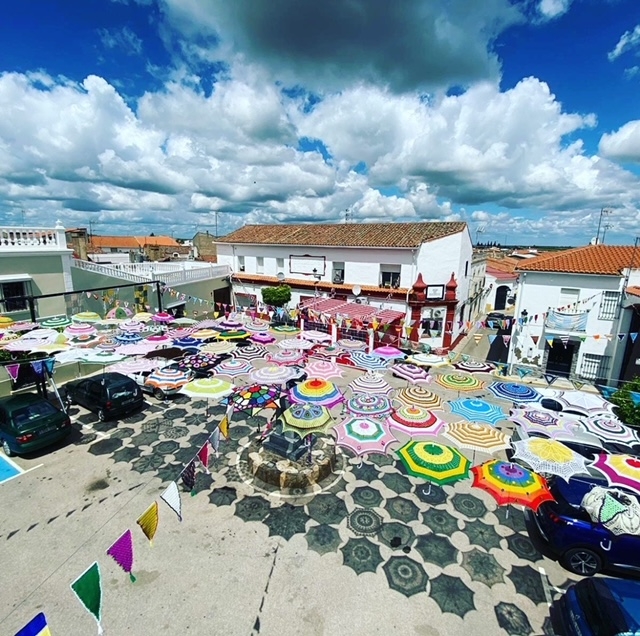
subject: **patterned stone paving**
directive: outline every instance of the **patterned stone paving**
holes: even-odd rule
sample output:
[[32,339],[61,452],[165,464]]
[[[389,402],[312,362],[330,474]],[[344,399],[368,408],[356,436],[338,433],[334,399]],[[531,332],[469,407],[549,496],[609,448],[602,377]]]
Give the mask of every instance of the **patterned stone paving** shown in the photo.
[[[490,601],[498,623],[505,633],[520,636],[534,633],[530,620],[519,606],[492,596],[491,588],[502,584],[511,590],[511,597],[525,597],[536,606],[547,602],[538,566],[542,558],[527,536],[523,513],[518,508],[499,508],[483,493],[473,494],[468,485],[439,487],[405,474],[393,456],[373,455],[364,461],[342,456],[340,473],[315,491],[290,491],[283,494],[250,479],[242,452],[254,432],[264,427],[266,420],[259,416],[233,420],[230,439],[222,442],[219,457],[211,461],[211,476],[199,471],[195,491],[205,493],[211,505],[229,508],[241,522],[264,524],[269,534],[287,540],[302,534],[309,549],[319,555],[340,554],[343,565],[358,575],[375,572],[384,577],[389,587],[405,597],[428,593],[444,614],[450,613],[462,617]],[[92,415],[75,410],[78,421],[110,436],[101,439],[88,430],[81,441],[89,453],[125,463],[146,478],[155,475],[165,483],[175,479],[209,434],[208,428],[223,414],[224,408],[208,406],[203,400],[191,402],[181,397],[165,406],[152,405],[144,414],[136,414],[119,423],[97,423]],[[548,620],[535,633],[550,633]]]

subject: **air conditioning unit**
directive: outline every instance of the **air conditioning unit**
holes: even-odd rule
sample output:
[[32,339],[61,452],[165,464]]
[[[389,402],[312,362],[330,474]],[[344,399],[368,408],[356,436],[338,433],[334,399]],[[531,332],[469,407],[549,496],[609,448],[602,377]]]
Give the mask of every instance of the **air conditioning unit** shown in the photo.
[[422,318],[428,320],[432,319],[433,315],[433,310],[430,308],[428,308],[424,310]]
[[354,302],[358,304],[363,304],[363,299],[359,297],[358,297],[356,298],[355,298]]
[[436,309],[432,310],[432,317],[435,319],[440,319],[444,318],[445,313],[445,309]]

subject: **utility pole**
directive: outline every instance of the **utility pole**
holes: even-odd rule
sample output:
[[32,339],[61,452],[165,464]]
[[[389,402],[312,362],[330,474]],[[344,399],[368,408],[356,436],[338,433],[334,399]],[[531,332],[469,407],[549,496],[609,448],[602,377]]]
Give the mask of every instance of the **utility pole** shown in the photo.
[[[598,225],[595,243],[596,245],[600,244],[600,233],[602,225],[603,216],[612,214],[612,209],[602,208],[600,212],[599,220]],[[602,241],[604,243],[604,236]],[[606,233],[606,227],[605,230]]]

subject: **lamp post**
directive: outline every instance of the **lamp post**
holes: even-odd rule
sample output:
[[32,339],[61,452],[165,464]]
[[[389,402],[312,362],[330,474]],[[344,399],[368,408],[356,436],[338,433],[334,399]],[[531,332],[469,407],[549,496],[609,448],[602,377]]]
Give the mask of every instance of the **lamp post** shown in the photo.
[[318,295],[318,284],[320,281],[322,277],[322,275],[318,273],[318,272],[317,268],[313,268],[312,272],[315,280],[314,287],[314,298],[317,299]]

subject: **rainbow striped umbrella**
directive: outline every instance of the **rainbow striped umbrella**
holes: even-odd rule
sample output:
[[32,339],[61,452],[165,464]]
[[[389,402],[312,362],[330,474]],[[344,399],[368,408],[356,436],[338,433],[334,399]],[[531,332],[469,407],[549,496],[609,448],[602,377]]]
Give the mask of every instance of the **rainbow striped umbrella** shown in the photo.
[[399,390],[396,394],[396,400],[402,404],[409,405],[409,406],[413,405],[428,409],[440,410],[442,407],[442,401],[440,397],[434,393],[418,386],[411,386]]
[[424,478],[431,482],[441,485],[453,483],[467,477],[469,470],[470,462],[464,455],[454,448],[433,442],[414,441],[412,440],[398,450],[398,455],[410,475]]
[[349,417],[333,428],[336,433],[338,445],[349,449],[357,456],[368,454],[387,454],[389,445],[397,441],[384,422],[364,417]]
[[176,390],[188,383],[191,378],[191,373],[187,371],[178,369],[173,367],[167,367],[154,370],[145,380],[145,384],[157,389],[166,390]]
[[131,333],[135,333],[139,334],[147,330],[146,324],[140,321],[135,320],[125,320],[118,324],[118,328],[123,332]]
[[375,394],[388,395],[393,392],[393,387],[388,383],[384,379],[383,375],[374,371],[368,371],[361,375],[349,384],[349,388],[353,394],[363,393],[364,394]]
[[367,370],[387,370],[389,363],[389,361],[378,356],[368,354],[362,351],[355,350],[350,352],[351,359],[356,367]]
[[158,312],[151,317],[152,321],[160,323],[169,323],[174,321],[174,316],[166,312]]
[[437,436],[445,426],[445,422],[439,418],[433,413],[427,409],[413,405],[402,405],[391,414],[387,421],[391,429],[398,430],[412,437],[423,435]]
[[254,332],[263,332],[269,329],[269,322],[262,319],[256,318],[249,318],[244,324],[244,328],[249,331]]
[[426,384],[430,383],[432,378],[424,367],[409,363],[401,363],[393,365],[390,369],[393,375],[404,379],[413,384]]
[[373,350],[371,355],[379,357],[388,360],[402,359],[406,358],[406,354],[401,351],[395,347],[388,345],[378,347]]
[[344,401],[343,396],[337,387],[331,382],[317,378],[313,378],[304,381],[290,389],[289,394],[291,401],[297,403],[314,403],[330,408]]
[[491,460],[472,468],[473,478],[473,486],[481,488],[490,494],[496,501],[500,505],[514,504],[526,506],[536,511],[542,503],[554,500],[543,477],[517,464],[496,460]]
[[485,384],[472,375],[455,373],[450,373],[437,376],[436,382],[442,387],[453,390],[467,392],[474,392],[484,389]]
[[383,418],[391,414],[393,410],[390,399],[384,395],[378,394],[360,394],[353,395],[346,403],[346,409],[349,414],[356,416],[361,416],[369,418]]
[[153,316],[150,312],[138,312],[134,314],[133,319],[140,322],[147,322],[151,320],[152,320]]

